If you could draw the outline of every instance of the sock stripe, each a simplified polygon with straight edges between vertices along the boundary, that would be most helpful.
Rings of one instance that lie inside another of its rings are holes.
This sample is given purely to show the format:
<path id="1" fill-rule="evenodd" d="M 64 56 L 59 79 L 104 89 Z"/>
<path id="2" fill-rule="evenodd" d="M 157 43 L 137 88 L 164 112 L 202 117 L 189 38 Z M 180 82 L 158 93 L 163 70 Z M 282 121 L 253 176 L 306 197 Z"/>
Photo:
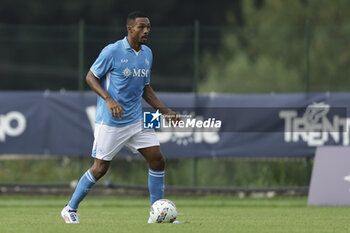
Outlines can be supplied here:
<path id="1" fill-rule="evenodd" d="M 149 174 L 150 176 L 157 177 L 164 177 L 164 175 L 157 176 L 155 175 Z"/>
<path id="2" fill-rule="evenodd" d="M 96 181 L 92 174 L 91 173 L 90 168 L 85 174 L 87 178 L 88 178 L 90 182 L 95 183 Z"/>
<path id="3" fill-rule="evenodd" d="M 97 181 L 93 175 L 92 176 L 91 169 L 89 169 L 88 172 L 90 176 L 92 179 L 93 180 L 96 182 Z"/>
<path id="4" fill-rule="evenodd" d="M 85 175 L 90 182 L 95 183 L 89 176 L 86 172 Z"/>
<path id="5" fill-rule="evenodd" d="M 149 172 L 152 173 L 157 174 L 161 174 L 165 173 L 164 169 L 163 171 L 157 171 L 149 169 Z"/>
<path id="6" fill-rule="evenodd" d="M 157 177 L 163 177 L 165 175 L 165 171 L 154 171 L 150 169 L 149 170 L 149 175 L 151 175 Z"/>
<path id="7" fill-rule="evenodd" d="M 161 174 L 153 173 L 149 172 L 150 175 L 160 176 L 158 175 L 163 176 L 166 174 L 164 173 L 159 173 Z"/>
<path id="8" fill-rule="evenodd" d="M 155 177 L 164 178 L 165 177 L 164 173 L 163 175 L 157 175 L 149 173 L 149 176 Z"/>

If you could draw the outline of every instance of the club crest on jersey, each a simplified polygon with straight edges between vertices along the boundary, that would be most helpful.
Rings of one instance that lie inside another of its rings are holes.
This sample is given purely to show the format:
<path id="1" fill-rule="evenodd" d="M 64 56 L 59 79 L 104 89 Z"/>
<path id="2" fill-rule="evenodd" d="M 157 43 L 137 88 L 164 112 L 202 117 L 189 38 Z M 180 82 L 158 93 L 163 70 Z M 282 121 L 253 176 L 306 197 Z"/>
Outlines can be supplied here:
<path id="1" fill-rule="evenodd" d="M 149 67 L 150 63 L 149 61 L 146 57 L 145 61 L 146 65 L 148 65 Z"/>

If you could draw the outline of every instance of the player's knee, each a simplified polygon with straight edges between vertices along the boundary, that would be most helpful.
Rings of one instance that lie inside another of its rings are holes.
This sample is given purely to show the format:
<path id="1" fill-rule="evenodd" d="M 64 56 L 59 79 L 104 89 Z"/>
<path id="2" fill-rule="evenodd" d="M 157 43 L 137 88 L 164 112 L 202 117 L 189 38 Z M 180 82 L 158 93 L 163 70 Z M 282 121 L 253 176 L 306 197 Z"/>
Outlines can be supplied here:
<path id="1" fill-rule="evenodd" d="M 91 171 L 95 179 L 97 180 L 104 176 L 108 170 L 109 169 L 109 165 L 107 164 L 100 164 L 98 165 L 94 164 L 91 169 Z"/>
<path id="2" fill-rule="evenodd" d="M 160 153 L 156 155 L 151 163 L 150 166 L 152 170 L 164 170 L 165 168 L 165 162 L 166 164 L 164 156 Z"/>
<path id="3" fill-rule="evenodd" d="M 158 170 L 164 170 L 165 166 L 165 159 L 162 155 L 157 161 L 158 165 Z"/>

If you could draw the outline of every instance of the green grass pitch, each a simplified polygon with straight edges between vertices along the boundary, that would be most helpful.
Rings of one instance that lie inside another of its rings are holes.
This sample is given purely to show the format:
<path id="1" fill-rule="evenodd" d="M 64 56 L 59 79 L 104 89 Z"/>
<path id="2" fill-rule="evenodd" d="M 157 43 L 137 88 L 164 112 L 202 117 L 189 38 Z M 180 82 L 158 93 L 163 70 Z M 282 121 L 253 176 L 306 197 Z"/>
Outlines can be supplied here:
<path id="1" fill-rule="evenodd" d="M 147 224 L 148 214 L 148 198 L 143 197 L 97 196 L 88 196 L 81 205 L 79 211 L 81 224 L 65 224 L 59 213 L 69 197 L 38 196 L 34 197 L 22 196 L 0 196 L 0 233 L 29 233 L 50 232 L 55 233 L 70 232 L 79 233 L 93 232 L 110 233 L 129 233 L 133 232 L 152 233 L 160 232 L 169 233 L 182 232 L 205 233 L 209 232 L 256 233 L 266 232 L 270 233 L 313 232 L 317 233 L 326 232 L 350 232 L 350 207 L 307 207 L 306 198 L 294 197 L 283 198 L 281 197 L 268 199 L 262 198 L 244 198 L 215 196 L 203 197 L 167 197 L 175 202 L 179 212 L 178 219 L 183 224 Z"/>

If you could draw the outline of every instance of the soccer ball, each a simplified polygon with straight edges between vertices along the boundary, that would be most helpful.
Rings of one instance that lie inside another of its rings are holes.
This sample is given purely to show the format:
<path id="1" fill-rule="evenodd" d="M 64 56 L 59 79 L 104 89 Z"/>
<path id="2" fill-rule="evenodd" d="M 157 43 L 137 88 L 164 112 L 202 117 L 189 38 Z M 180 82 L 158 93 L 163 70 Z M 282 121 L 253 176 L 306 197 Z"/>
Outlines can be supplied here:
<path id="1" fill-rule="evenodd" d="M 165 199 L 160 199 L 153 203 L 150 210 L 150 219 L 155 223 L 173 223 L 175 220 L 177 216 L 177 209 L 175 205 L 172 201 Z"/>

